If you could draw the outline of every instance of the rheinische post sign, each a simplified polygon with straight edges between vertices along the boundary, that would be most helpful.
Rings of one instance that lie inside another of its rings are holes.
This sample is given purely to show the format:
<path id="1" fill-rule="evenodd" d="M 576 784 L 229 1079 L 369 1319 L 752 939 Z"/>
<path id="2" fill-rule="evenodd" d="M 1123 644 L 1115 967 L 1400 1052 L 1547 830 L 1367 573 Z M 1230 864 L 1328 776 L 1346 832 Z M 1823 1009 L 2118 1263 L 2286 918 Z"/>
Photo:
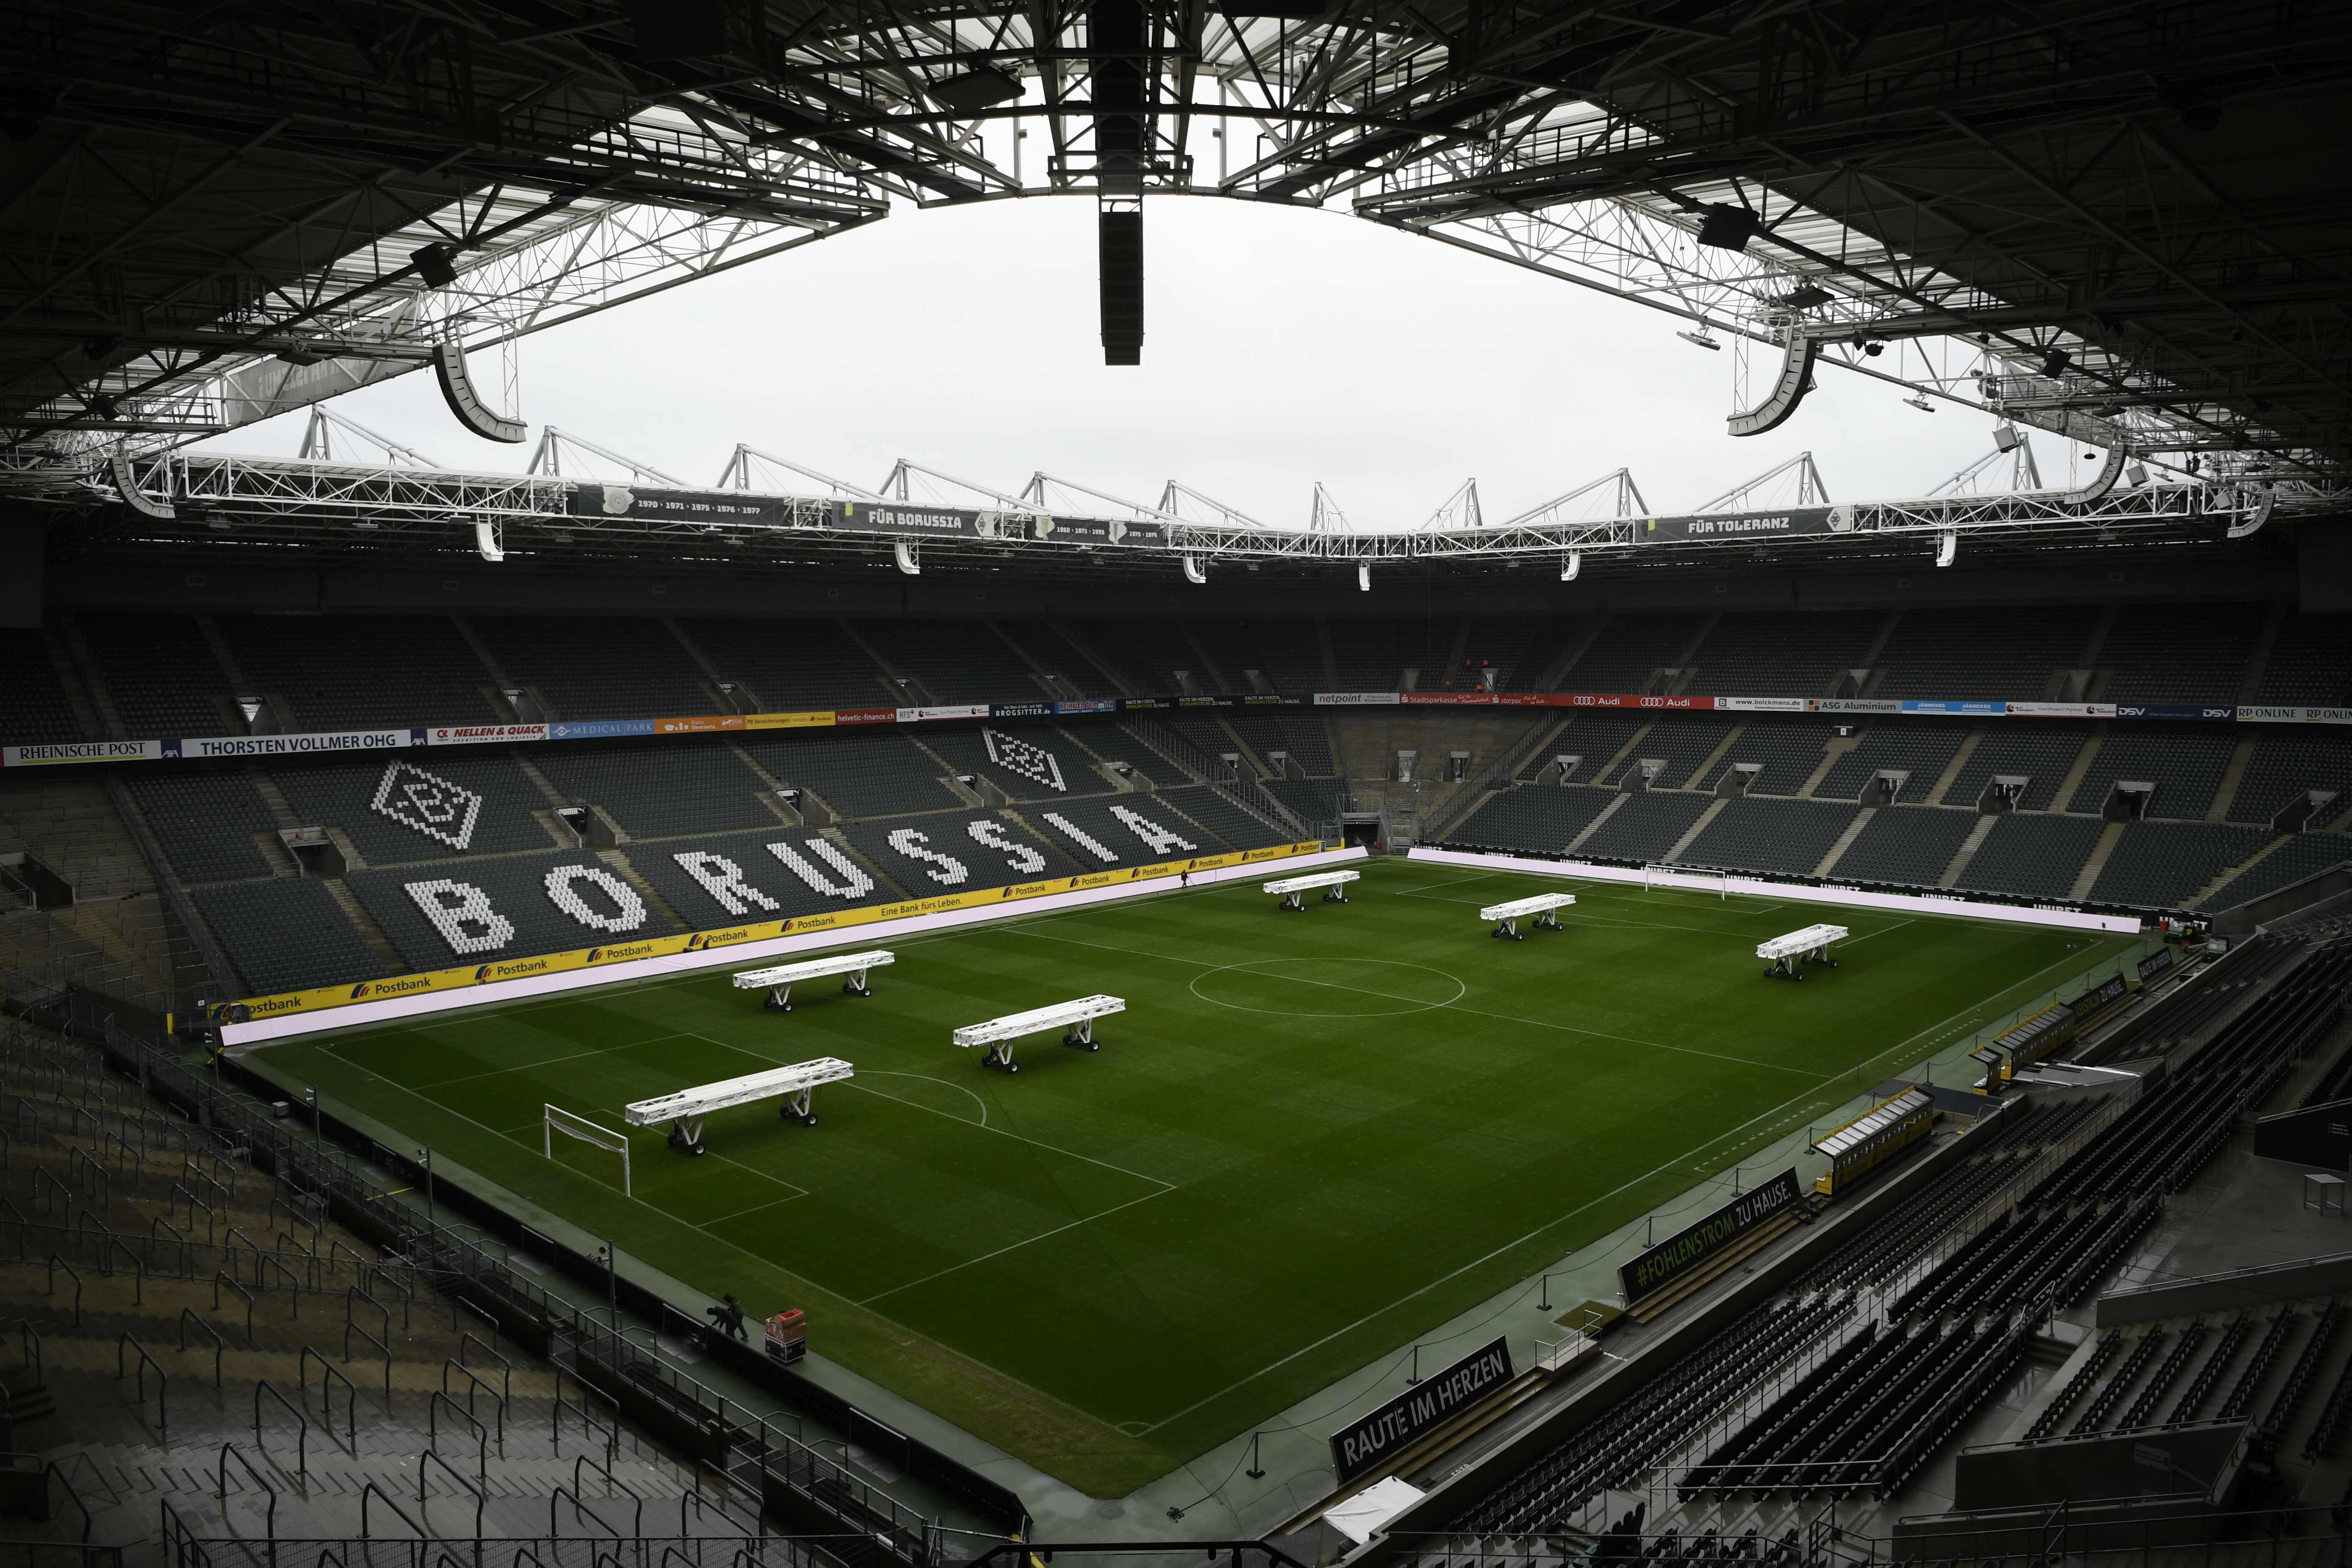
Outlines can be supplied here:
<path id="1" fill-rule="evenodd" d="M 1509 1382 L 1514 1375 L 1506 1339 L 1500 1337 L 1417 1384 L 1330 1436 L 1337 1479 L 1343 1484 L 1370 1470 L 1437 1425 L 1473 1405 L 1486 1394 Z"/>

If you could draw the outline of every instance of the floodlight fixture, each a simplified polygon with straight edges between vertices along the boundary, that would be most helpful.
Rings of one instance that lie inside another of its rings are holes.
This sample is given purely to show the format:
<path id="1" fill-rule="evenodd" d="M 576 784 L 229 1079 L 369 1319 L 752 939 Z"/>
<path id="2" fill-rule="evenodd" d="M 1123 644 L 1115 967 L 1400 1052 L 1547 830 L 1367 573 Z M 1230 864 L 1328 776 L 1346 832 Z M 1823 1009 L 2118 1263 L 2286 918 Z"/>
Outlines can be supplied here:
<path id="1" fill-rule="evenodd" d="M 1935 405 L 1923 395 L 1916 394 L 1902 400 L 1906 405 L 1926 413 L 1935 413 Z"/>
<path id="2" fill-rule="evenodd" d="M 2012 452 L 2024 443 L 2026 437 L 2011 424 L 2005 422 L 1995 426 L 1992 435 L 1996 449 L 2001 452 Z"/>
<path id="3" fill-rule="evenodd" d="M 1697 331 L 1678 331 L 1675 335 L 1685 341 L 1706 350 L 1719 352 L 1722 345 L 1702 328 Z"/>
<path id="4" fill-rule="evenodd" d="M 1830 292 L 1808 282 L 1785 294 L 1778 297 L 1776 301 L 1790 310 L 1807 310 L 1830 302 L 1835 297 Z"/>
<path id="5" fill-rule="evenodd" d="M 2145 485 L 2148 480 L 2148 472 L 2143 464 L 2135 459 L 2129 462 L 2125 468 L 2125 478 L 2131 486 L 2136 487 Z"/>
<path id="6" fill-rule="evenodd" d="M 1708 204 L 1702 207 L 1702 217 L 1697 237 L 1699 243 L 1707 247 L 1736 252 L 1744 251 L 1761 227 L 1758 216 L 1747 206 L 1724 204 Z"/>

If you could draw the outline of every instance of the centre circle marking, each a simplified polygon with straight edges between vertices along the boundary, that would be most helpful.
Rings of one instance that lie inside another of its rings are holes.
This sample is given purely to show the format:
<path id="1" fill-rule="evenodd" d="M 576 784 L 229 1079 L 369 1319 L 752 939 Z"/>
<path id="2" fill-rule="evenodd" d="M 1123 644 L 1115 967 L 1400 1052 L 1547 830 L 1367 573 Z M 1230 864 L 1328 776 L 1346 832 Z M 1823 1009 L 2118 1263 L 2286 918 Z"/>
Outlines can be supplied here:
<path id="1" fill-rule="evenodd" d="M 1202 1001 L 1231 1009 L 1288 1016 L 1320 1018 L 1363 1018 L 1402 1016 L 1444 1007 L 1466 995 L 1466 984 L 1450 973 L 1426 965 L 1400 961 L 1351 958 L 1292 958 L 1263 960 L 1215 966 L 1197 974 L 1187 988 Z M 1333 1012 L 1296 1008 L 1258 1006 L 1225 1000 L 1202 991 L 1202 983 L 1218 974 L 1234 972 L 1263 973 L 1275 980 L 1291 979 L 1321 991 L 1334 984 L 1318 979 L 1304 980 L 1270 972 L 1286 965 L 1349 965 L 1418 971 L 1451 982 L 1456 988 L 1451 996 L 1426 1002 L 1407 1002 L 1400 1006 Z"/>

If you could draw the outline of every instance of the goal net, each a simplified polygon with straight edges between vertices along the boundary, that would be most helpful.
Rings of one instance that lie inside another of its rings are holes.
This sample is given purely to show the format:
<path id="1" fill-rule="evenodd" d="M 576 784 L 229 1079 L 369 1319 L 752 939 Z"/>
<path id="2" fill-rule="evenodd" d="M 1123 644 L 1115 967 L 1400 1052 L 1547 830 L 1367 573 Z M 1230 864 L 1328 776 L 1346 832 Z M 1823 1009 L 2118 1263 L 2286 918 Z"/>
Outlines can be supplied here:
<path id="1" fill-rule="evenodd" d="M 623 1168 L 623 1184 L 625 1196 L 633 1196 L 629 1141 L 625 1134 L 601 1126 L 551 1104 L 543 1104 L 543 1154 L 552 1159 L 552 1137 L 557 1132 L 619 1154 Z"/>
<path id="2" fill-rule="evenodd" d="M 1717 868 L 1694 867 L 1669 863 L 1649 863 L 1643 868 L 1644 890 L 1674 889 L 1717 892 L 1719 900 L 1727 900 L 1729 872 Z"/>

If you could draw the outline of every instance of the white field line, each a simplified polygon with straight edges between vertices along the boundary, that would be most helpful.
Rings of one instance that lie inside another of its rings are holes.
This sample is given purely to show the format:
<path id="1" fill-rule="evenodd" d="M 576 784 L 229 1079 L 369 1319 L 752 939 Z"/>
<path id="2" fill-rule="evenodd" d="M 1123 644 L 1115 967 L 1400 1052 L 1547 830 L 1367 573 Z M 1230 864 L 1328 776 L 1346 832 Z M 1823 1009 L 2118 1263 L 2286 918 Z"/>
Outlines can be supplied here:
<path id="1" fill-rule="evenodd" d="M 1108 1209 L 1074 1220 L 1055 1228 L 950 1266 L 927 1276 L 885 1289 L 855 1303 L 862 1308 L 895 1293 L 932 1282 L 945 1276 L 992 1259 L 1158 1197 L 1176 1189 L 1171 1186 L 1157 1192 L 1147 1194 Z"/>

